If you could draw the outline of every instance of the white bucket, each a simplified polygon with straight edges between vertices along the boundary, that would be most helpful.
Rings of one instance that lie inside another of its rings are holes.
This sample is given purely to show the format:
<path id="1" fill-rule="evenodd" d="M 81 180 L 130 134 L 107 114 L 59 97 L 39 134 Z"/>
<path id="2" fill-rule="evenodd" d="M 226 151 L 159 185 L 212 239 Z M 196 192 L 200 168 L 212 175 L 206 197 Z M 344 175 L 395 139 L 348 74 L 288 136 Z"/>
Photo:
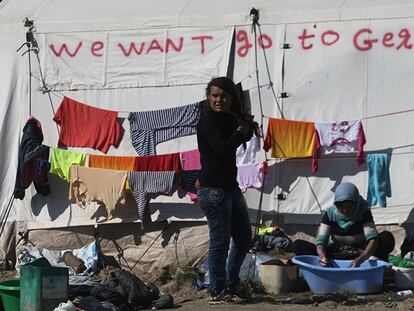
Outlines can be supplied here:
<path id="1" fill-rule="evenodd" d="M 394 274 L 394 286 L 400 289 L 414 289 L 414 268 L 407 268 L 397 267 L 393 266 Z"/>
<path id="2" fill-rule="evenodd" d="M 266 289 L 269 293 L 278 294 L 284 292 L 288 292 L 295 288 L 296 283 L 298 278 L 298 267 L 295 265 L 284 265 L 272 264 L 273 260 L 271 261 L 265 262 L 260 265 L 260 279 L 262 283 Z"/>

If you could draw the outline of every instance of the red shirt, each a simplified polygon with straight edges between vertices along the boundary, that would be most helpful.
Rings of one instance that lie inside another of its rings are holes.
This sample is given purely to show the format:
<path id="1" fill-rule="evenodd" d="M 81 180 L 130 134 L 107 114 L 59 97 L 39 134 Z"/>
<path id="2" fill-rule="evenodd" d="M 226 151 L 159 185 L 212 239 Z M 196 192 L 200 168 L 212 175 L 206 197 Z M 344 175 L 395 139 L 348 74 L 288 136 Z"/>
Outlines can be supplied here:
<path id="1" fill-rule="evenodd" d="M 58 146 L 85 147 L 94 148 L 106 153 L 111 145 L 117 146 L 121 138 L 121 126 L 117 119 L 117 112 L 113 111 L 105 110 L 85 105 L 67 97 L 64 97 L 53 119 L 60 127 L 60 133 Z"/>

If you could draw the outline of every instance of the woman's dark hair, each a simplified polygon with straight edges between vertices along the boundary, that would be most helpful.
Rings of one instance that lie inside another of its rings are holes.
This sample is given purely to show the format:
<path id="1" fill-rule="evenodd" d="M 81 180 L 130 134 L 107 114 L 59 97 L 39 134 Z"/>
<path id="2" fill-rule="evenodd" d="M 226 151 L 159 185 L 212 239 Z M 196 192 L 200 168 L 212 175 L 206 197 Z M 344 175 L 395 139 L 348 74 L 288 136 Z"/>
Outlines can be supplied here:
<path id="1" fill-rule="evenodd" d="M 232 100 L 232 103 L 230 107 L 230 112 L 234 114 L 239 122 L 240 123 L 248 124 L 256 136 L 260 136 L 259 126 L 257 122 L 253 121 L 253 116 L 248 113 L 244 111 L 243 103 L 240 96 L 241 96 L 239 91 L 237 87 L 231 79 L 226 77 L 218 77 L 212 79 L 208 84 L 206 88 L 206 97 L 208 98 L 210 91 L 213 86 L 218 87 L 231 96 Z M 206 108 L 210 109 L 207 99 Z"/>

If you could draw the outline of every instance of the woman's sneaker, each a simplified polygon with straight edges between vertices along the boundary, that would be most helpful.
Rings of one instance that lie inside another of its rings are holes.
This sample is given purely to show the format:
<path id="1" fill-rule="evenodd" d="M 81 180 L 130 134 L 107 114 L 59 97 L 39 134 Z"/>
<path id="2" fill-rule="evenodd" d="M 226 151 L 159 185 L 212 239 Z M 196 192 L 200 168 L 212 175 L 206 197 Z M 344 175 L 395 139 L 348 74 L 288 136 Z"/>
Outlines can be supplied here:
<path id="1" fill-rule="evenodd" d="M 226 289 L 224 289 L 219 293 L 217 294 L 213 292 L 212 295 L 211 299 L 209 302 L 210 305 L 222 304 L 231 303 L 240 304 L 242 303 L 242 299 L 236 295 L 231 293 Z"/>
<path id="2" fill-rule="evenodd" d="M 244 286 L 239 283 L 240 284 L 233 284 L 228 286 L 227 289 L 227 290 L 230 294 L 235 295 L 243 299 L 251 299 L 252 297 L 252 293 L 248 287 L 246 286 Z"/>

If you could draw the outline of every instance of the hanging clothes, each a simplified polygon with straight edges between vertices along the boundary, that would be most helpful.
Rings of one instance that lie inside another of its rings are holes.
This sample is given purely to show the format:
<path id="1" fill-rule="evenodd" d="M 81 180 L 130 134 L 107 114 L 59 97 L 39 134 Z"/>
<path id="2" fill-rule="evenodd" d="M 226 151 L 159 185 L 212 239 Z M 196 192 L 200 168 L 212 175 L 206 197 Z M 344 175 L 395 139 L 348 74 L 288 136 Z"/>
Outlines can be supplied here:
<path id="1" fill-rule="evenodd" d="M 157 155 L 150 156 L 146 156 L 136 157 L 135 171 L 180 171 L 181 167 L 180 154 L 178 153 L 173 153 L 169 154 Z"/>
<path id="2" fill-rule="evenodd" d="M 240 189 L 244 192 L 249 188 L 261 189 L 263 185 L 264 176 L 265 170 L 264 164 L 265 162 L 260 162 L 262 163 L 246 164 L 237 166 L 238 169 L 237 180 Z"/>
<path id="3" fill-rule="evenodd" d="M 200 175 L 200 170 L 190 170 L 186 171 L 181 171 L 179 175 L 179 185 L 183 190 L 189 194 L 191 199 L 195 201 L 197 200 L 197 188 L 196 184 L 198 179 Z"/>
<path id="4" fill-rule="evenodd" d="M 134 171 L 177 171 L 181 170 L 180 153 L 172 153 L 168 154 L 149 156 L 144 156 L 140 157 L 132 156 L 115 156 L 93 155 L 89 155 L 89 167 L 101 168 L 117 170 Z"/>
<path id="5" fill-rule="evenodd" d="M 365 161 L 364 157 L 363 146 L 366 141 L 361 120 L 344 120 L 342 121 L 335 121 L 316 123 L 315 125 L 317 133 L 315 147 L 313 154 L 313 158 L 312 169 L 313 173 L 317 171 L 318 167 L 318 160 L 322 154 L 325 155 L 335 153 L 348 153 L 357 152 L 357 162 L 358 166 L 362 165 Z"/>
<path id="6" fill-rule="evenodd" d="M 237 148 L 236 153 L 236 163 L 237 165 L 241 165 L 250 163 L 254 163 L 256 158 L 256 153 L 261 150 L 260 149 L 260 138 L 255 135 L 253 135 L 251 139 L 246 144 L 246 148 L 244 148 L 242 144 Z"/>
<path id="7" fill-rule="evenodd" d="M 93 155 L 89 155 L 89 167 L 96 168 L 110 169 L 113 170 L 131 171 L 135 170 L 136 162 L 136 157 L 132 156 L 115 156 Z"/>
<path id="8" fill-rule="evenodd" d="M 94 155 L 89 155 L 89 167 L 96 168 L 125 171 L 134 171 L 136 166 L 136 157 L 128 156 L 116 156 Z M 128 180 L 125 185 L 125 190 L 130 190 Z"/>
<path id="9" fill-rule="evenodd" d="M 85 167 L 76 165 L 72 165 L 70 169 L 70 180 L 69 199 L 77 203 L 78 206 L 83 207 L 92 201 L 97 201 L 102 203 L 107 211 L 108 215 L 108 220 L 112 218 L 113 211 L 118 203 L 121 203 L 124 198 L 124 190 L 127 177 L 127 171 L 119 171 Z"/>
<path id="10" fill-rule="evenodd" d="M 315 125 L 313 122 L 309 122 L 281 119 L 269 118 L 269 122 L 264 147 L 266 151 L 272 150 L 271 156 L 274 158 L 296 158 L 311 157 L 314 148 L 315 138 Z"/>
<path id="11" fill-rule="evenodd" d="M 157 110 L 138 112 L 131 112 L 128 117 L 130 124 L 130 131 L 132 144 L 138 155 L 142 156 L 147 155 L 156 155 L 156 145 L 162 142 L 183 136 L 195 134 L 196 132 L 196 126 L 200 117 L 200 103 L 161 110 Z"/>
<path id="12" fill-rule="evenodd" d="M 48 195 L 51 191 L 47 175 L 50 166 L 48 162 L 49 156 L 49 147 L 42 145 L 43 139 L 43 135 L 41 125 L 39 121 L 33 117 L 29 117 L 23 129 L 23 133 L 18 154 L 18 164 L 14 192 L 14 197 L 21 200 L 24 198 L 26 189 L 33 183 L 37 192 L 38 193 L 44 196 Z"/>
<path id="13" fill-rule="evenodd" d="M 75 165 L 85 166 L 86 159 L 87 155 L 83 153 L 71 151 L 63 149 L 56 148 L 52 148 L 51 157 L 50 156 L 51 167 L 50 172 L 56 174 L 63 179 L 69 182 L 70 178 L 70 166 Z"/>
<path id="14" fill-rule="evenodd" d="M 185 187 L 182 187 L 187 193 L 191 200 L 191 201 L 195 202 L 198 200 L 197 196 L 197 192 L 195 186 L 195 182 L 197 182 L 201 168 L 200 153 L 198 149 L 193 150 L 186 151 L 180 153 L 181 161 L 182 168 L 183 172 L 189 171 L 188 176 L 182 175 L 181 174 L 181 178 L 188 179 L 183 184 L 193 185 L 189 189 L 191 191 L 186 191 Z M 196 179 L 193 184 L 192 177 L 192 172 L 198 171 Z M 195 193 L 194 191 L 195 188 Z"/>
<path id="15" fill-rule="evenodd" d="M 391 197 L 391 185 L 389 171 L 389 155 L 384 153 L 385 154 L 368 154 L 367 157 L 368 179 L 368 184 L 367 201 L 370 206 L 374 206 L 377 204 L 381 207 L 387 207 L 386 197 Z"/>
<path id="16" fill-rule="evenodd" d="M 184 151 L 186 152 L 180 152 L 182 169 L 185 171 L 190 170 L 200 170 L 201 168 L 200 153 L 198 149 L 193 149 L 195 150 Z"/>
<path id="17" fill-rule="evenodd" d="M 111 145 L 116 146 L 119 144 L 121 137 L 121 126 L 117 119 L 117 112 L 113 111 L 105 110 L 89 106 L 76 101 L 67 97 L 64 97 L 53 119 L 60 127 L 60 133 L 58 146 L 84 147 L 88 147 L 96 149 L 106 154 Z"/>
<path id="18" fill-rule="evenodd" d="M 163 172 L 128 172 L 128 179 L 131 191 L 138 206 L 138 211 L 141 222 L 142 228 L 145 228 L 152 222 L 150 214 L 149 205 L 150 197 L 152 196 L 161 194 L 171 196 L 175 189 L 174 186 L 176 172 L 172 171 L 167 171 Z"/>

